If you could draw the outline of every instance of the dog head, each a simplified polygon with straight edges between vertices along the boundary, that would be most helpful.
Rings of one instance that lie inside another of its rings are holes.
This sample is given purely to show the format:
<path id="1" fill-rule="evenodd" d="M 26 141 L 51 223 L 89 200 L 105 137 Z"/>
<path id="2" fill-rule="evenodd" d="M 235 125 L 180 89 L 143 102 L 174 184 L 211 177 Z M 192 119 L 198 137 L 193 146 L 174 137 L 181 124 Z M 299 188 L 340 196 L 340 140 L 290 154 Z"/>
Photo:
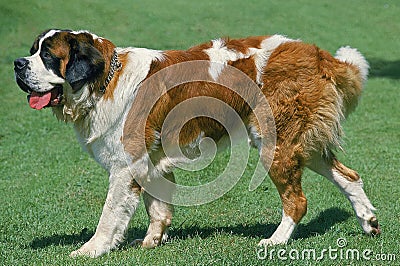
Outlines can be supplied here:
<path id="1" fill-rule="evenodd" d="M 77 99 L 81 99 L 84 94 L 86 98 L 93 94 L 96 89 L 104 85 L 115 46 L 110 42 L 86 31 L 54 30 L 47 30 L 38 36 L 34 42 L 30 51 L 31 56 L 19 58 L 14 61 L 14 68 L 16 80 L 20 88 L 28 94 L 28 100 L 31 107 L 35 109 L 41 109 L 45 107 L 56 107 L 57 110 L 66 105 L 71 105 L 67 109 L 77 104 Z"/>

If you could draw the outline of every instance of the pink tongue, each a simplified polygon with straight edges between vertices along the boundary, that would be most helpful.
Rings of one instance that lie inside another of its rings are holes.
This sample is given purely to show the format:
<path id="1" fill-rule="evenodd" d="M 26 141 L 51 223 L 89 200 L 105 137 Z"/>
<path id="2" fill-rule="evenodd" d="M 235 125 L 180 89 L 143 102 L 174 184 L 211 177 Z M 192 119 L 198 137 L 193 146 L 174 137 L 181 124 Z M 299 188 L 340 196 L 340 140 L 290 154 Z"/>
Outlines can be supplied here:
<path id="1" fill-rule="evenodd" d="M 29 104 L 31 108 L 39 110 L 46 106 L 50 103 L 51 99 L 51 92 L 48 92 L 44 94 L 39 94 L 35 92 L 32 92 L 32 93 L 29 100 Z"/>

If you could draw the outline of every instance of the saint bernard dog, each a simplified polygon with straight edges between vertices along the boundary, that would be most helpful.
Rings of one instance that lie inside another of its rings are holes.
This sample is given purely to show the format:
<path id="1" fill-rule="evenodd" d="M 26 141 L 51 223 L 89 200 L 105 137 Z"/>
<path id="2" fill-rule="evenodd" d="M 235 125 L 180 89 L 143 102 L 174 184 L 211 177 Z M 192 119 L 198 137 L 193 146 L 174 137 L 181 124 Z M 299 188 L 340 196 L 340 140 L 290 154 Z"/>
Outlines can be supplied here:
<path id="1" fill-rule="evenodd" d="M 149 182 L 161 177 L 174 182 L 172 158 L 166 159 L 160 139 L 164 134 L 161 127 L 169 112 L 180 103 L 193 97 L 206 96 L 220 100 L 235 110 L 246 126 L 249 140 L 258 149 L 261 161 L 266 162 L 268 142 L 263 141 L 264 127 L 254 115 L 256 108 L 262 113 L 262 106 L 251 106 L 236 93 L 215 82 L 196 81 L 178 85 L 167 91 L 169 78 L 160 79 L 152 85 L 152 90 L 166 92 L 150 107 L 145 94 L 139 97 L 141 87 L 145 81 L 163 69 L 185 62 L 200 60 L 209 64 L 208 74 L 210 79 L 215 80 L 224 75 L 225 68 L 234 67 L 253 81 L 261 93 L 259 97 L 267 100 L 272 111 L 276 133 L 276 142 L 267 171 L 279 193 L 283 207 L 281 222 L 270 238 L 261 240 L 260 245 L 286 244 L 307 210 L 307 200 L 302 190 L 301 179 L 305 166 L 317 172 L 335 184 L 351 203 L 362 229 L 369 235 L 378 235 L 381 231 L 371 203 L 363 189 L 363 183 L 357 172 L 340 163 L 332 151 L 341 148 L 342 122 L 355 109 L 368 76 L 369 64 L 360 52 L 347 46 L 339 49 L 334 56 L 314 45 L 308 44 L 279 35 L 251 37 L 240 39 L 221 38 L 184 50 L 155 50 L 135 47 L 119 48 L 110 41 L 87 31 L 56 30 L 52 29 L 41 33 L 34 42 L 29 56 L 16 59 L 14 65 L 16 81 L 20 88 L 27 93 L 30 107 L 38 110 L 49 106 L 59 120 L 72 122 L 78 139 L 84 149 L 103 167 L 109 172 L 109 188 L 105 204 L 96 230 L 92 238 L 79 249 L 71 253 L 71 256 L 85 255 L 92 257 L 98 257 L 116 248 L 122 242 L 130 220 L 138 205 L 141 193 L 150 221 L 148 230 L 143 239 L 137 241 L 142 247 L 151 248 L 158 246 L 166 239 L 167 228 L 171 225 L 173 205 L 149 193 L 137 180 L 145 176 Z M 192 147 L 202 138 L 212 138 L 217 142 L 227 133 L 223 126 L 211 118 L 202 116 L 191 119 L 177 132 L 171 133 L 179 136 L 179 147 Z M 150 113 L 146 114 L 144 130 L 140 132 L 139 114 L 146 108 L 150 108 Z M 191 67 L 187 72 L 201 72 L 202 70 Z M 210 102 L 209 110 L 219 112 Z M 151 160 L 152 170 L 148 166 Z"/>

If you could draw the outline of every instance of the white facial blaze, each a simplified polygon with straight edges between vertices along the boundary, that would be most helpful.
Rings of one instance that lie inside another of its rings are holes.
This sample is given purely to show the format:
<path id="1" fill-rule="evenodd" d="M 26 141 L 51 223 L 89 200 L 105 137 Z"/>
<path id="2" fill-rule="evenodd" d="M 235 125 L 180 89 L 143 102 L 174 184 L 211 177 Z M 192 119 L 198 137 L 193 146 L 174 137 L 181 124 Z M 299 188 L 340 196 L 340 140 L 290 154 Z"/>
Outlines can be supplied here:
<path id="1" fill-rule="evenodd" d="M 53 70 L 46 68 L 40 56 L 40 52 L 42 47 L 42 44 L 45 39 L 50 37 L 59 31 L 51 30 L 43 37 L 39 40 L 38 49 L 36 53 L 31 56 L 24 58 L 29 61 L 29 68 L 27 72 L 27 76 L 26 81 L 28 84 L 34 91 L 42 93 L 47 92 L 53 89 L 55 84 L 62 84 L 66 81 L 64 79 L 56 75 Z"/>

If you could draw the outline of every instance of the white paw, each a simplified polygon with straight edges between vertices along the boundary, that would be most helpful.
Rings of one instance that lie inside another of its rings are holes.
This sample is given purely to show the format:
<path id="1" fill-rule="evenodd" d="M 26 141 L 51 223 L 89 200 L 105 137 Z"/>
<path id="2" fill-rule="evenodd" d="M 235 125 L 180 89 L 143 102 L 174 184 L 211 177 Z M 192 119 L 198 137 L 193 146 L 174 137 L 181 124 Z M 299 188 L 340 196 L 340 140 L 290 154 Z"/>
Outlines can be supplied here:
<path id="1" fill-rule="evenodd" d="M 158 236 L 149 236 L 149 235 L 144 238 L 146 239 L 135 239 L 132 243 L 131 241 L 130 246 L 137 247 L 141 247 L 146 249 L 150 249 L 155 248 L 155 247 L 160 245 L 161 244 L 160 239 L 162 237 Z"/>
<path id="2" fill-rule="evenodd" d="M 267 239 L 264 239 L 259 242 L 258 246 L 272 246 L 281 244 L 285 244 L 288 242 L 284 240 L 275 239 L 271 238 Z"/>
<path id="3" fill-rule="evenodd" d="M 142 246 L 144 248 L 150 249 L 160 245 L 162 242 L 162 235 L 160 234 L 156 234 L 152 235 L 147 235 L 143 241 Z"/>
<path id="4" fill-rule="evenodd" d="M 96 250 L 87 250 L 80 249 L 73 251 L 70 255 L 70 257 L 87 256 L 92 258 L 96 258 L 96 257 L 100 256 Z"/>
<path id="5" fill-rule="evenodd" d="M 81 248 L 77 250 L 72 252 L 69 257 L 87 256 L 92 258 L 96 258 L 104 254 L 109 252 L 111 250 L 110 247 L 105 247 L 102 245 L 95 245 L 97 244 L 93 241 L 88 241 L 90 242 L 85 243 Z"/>
<path id="6" fill-rule="evenodd" d="M 362 198 L 362 200 L 354 200 L 353 205 L 353 207 L 356 213 L 357 218 L 364 231 L 366 234 L 376 236 L 374 235 L 379 235 L 381 232 L 380 226 L 374 213 L 375 209 L 367 198 Z"/>
<path id="7" fill-rule="evenodd" d="M 366 234 L 374 236 L 381 234 L 381 230 L 378 221 L 374 215 L 373 217 L 372 217 L 368 219 L 359 219 L 359 221 L 362 227 Z"/>

